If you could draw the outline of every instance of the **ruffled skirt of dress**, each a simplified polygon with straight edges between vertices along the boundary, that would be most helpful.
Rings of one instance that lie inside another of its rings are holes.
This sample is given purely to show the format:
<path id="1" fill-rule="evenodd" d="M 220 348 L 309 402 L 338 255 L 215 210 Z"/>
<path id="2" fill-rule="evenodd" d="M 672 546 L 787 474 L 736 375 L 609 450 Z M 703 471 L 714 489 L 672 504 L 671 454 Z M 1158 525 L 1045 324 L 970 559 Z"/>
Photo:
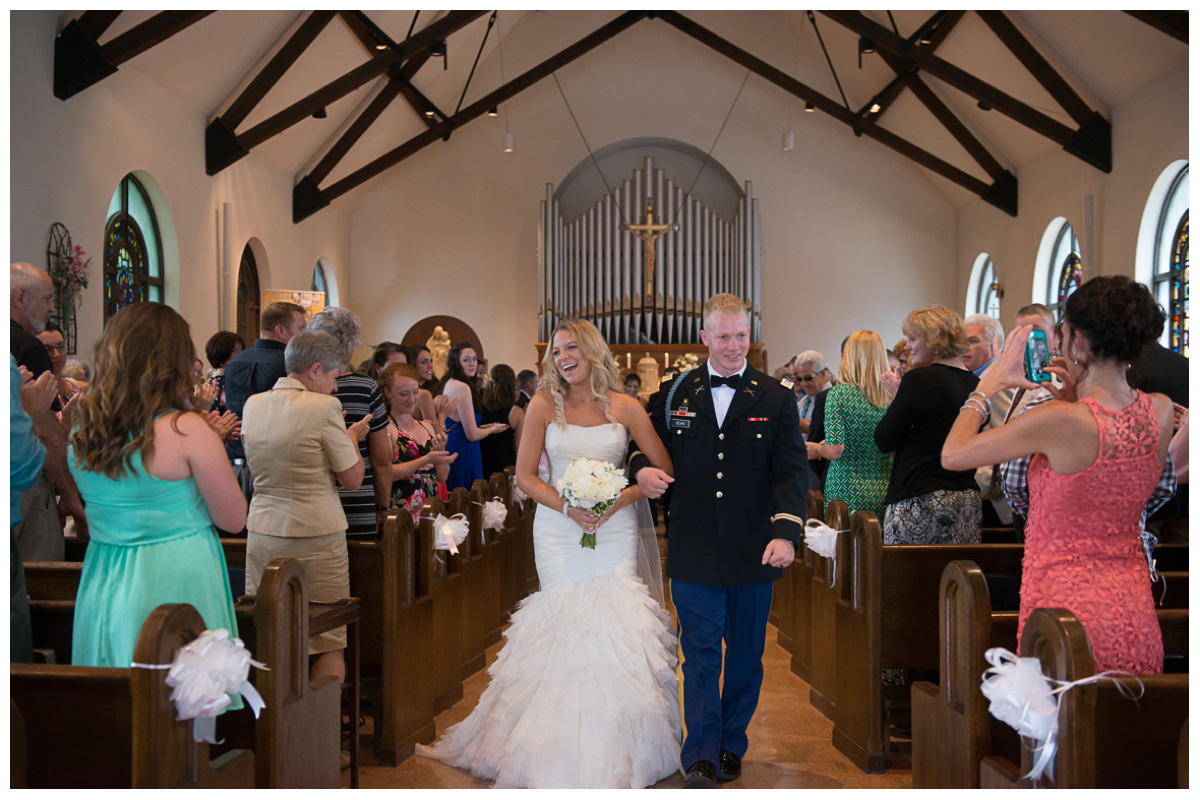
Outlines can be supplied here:
<path id="1" fill-rule="evenodd" d="M 649 595 L 644 584 L 631 576 L 611 575 L 585 581 L 563 583 L 527 597 L 512 616 L 501 653 L 489 671 L 490 683 L 469 718 L 454 726 L 432 747 L 418 746 L 416 752 L 471 771 L 477 777 L 494 780 L 496 788 L 644 788 L 679 770 L 680 724 L 676 674 L 675 639 L 667 629 L 668 616 Z"/>

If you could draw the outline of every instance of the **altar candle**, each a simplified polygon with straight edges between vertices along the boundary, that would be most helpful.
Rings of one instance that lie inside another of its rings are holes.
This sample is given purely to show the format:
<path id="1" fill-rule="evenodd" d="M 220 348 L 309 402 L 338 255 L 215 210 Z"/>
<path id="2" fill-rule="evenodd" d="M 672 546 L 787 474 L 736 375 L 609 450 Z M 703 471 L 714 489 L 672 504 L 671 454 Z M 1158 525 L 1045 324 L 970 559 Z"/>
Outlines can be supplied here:
<path id="1" fill-rule="evenodd" d="M 670 370 L 669 353 L 664 352 L 664 372 Z"/>
<path id="2" fill-rule="evenodd" d="M 627 352 L 627 370 L 628 370 L 632 369 L 632 365 L 631 354 L 630 352 Z"/>

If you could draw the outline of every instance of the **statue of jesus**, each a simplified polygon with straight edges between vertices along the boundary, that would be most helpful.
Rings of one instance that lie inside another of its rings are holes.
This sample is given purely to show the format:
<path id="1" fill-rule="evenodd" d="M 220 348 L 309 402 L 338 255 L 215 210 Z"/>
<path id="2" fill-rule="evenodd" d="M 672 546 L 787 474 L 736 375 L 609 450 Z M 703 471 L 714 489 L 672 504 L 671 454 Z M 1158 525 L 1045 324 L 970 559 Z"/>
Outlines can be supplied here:
<path id="1" fill-rule="evenodd" d="M 642 302 L 647 302 L 653 307 L 655 296 L 653 286 L 653 276 L 656 257 L 656 239 L 669 231 L 678 230 L 678 224 L 654 224 L 653 205 L 652 201 L 647 200 L 645 213 L 646 217 L 645 222 L 641 224 L 622 224 L 619 229 L 628 231 L 644 242 L 644 261 L 646 269 L 646 292 Z"/>

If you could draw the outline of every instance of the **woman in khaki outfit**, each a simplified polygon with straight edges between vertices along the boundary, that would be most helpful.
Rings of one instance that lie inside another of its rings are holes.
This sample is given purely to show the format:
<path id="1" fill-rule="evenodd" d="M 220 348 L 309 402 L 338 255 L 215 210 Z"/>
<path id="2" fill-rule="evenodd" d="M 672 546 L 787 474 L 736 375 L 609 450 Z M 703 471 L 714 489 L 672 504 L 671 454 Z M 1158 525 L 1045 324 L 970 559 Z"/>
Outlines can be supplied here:
<path id="1" fill-rule="evenodd" d="M 332 395 L 338 374 L 344 371 L 345 357 L 340 341 L 328 333 L 304 331 L 293 337 L 283 353 L 288 376 L 279 379 L 270 391 L 251 396 L 245 405 L 241 430 L 247 459 L 254 478 L 254 495 L 247 520 L 247 591 L 257 591 L 263 570 L 272 558 L 294 557 L 304 565 L 308 600 L 330 602 L 350 596 L 345 532 L 348 525 L 334 483 L 355 490 L 362 482 L 365 467 L 356 444 L 368 433 L 369 417 L 346 429 L 340 402 Z M 311 676 L 334 675 L 345 681 L 345 628 L 310 638 Z"/>

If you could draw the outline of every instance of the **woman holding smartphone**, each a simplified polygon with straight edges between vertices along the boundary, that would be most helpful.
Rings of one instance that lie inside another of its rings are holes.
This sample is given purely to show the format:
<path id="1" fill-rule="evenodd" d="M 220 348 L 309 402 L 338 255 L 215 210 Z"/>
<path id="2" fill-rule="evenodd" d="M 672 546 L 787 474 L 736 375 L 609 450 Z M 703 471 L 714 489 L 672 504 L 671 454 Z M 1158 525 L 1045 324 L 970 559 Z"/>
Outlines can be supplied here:
<path id="1" fill-rule="evenodd" d="M 1030 504 L 1023 569 L 1018 640 L 1028 615 L 1037 607 L 1067 607 L 1080 619 L 1088 634 L 1097 671 L 1119 669 L 1145 674 L 1162 672 L 1163 645 L 1150 588 L 1148 566 L 1140 546 L 1140 516 L 1165 464 L 1173 421 L 1171 400 L 1160 394 L 1147 395 L 1128 386 L 1127 366 L 1138 358 L 1144 345 L 1160 336 L 1165 317 L 1148 290 L 1124 276 L 1102 276 L 1085 283 L 1068 299 L 1060 332 L 1066 367 L 1048 367 L 1063 377 L 1067 388 L 1060 390 L 1043 383 L 1059 399 L 1031 409 L 1002 427 L 978 434 L 979 420 L 989 412 L 987 398 L 1005 387 L 1038 388 L 1025 374 L 1025 355 L 1031 326 L 1021 326 L 1010 336 L 995 365 L 964 404 L 942 450 L 942 465 L 948 469 L 967 469 L 1035 454 L 1029 466 Z"/>

